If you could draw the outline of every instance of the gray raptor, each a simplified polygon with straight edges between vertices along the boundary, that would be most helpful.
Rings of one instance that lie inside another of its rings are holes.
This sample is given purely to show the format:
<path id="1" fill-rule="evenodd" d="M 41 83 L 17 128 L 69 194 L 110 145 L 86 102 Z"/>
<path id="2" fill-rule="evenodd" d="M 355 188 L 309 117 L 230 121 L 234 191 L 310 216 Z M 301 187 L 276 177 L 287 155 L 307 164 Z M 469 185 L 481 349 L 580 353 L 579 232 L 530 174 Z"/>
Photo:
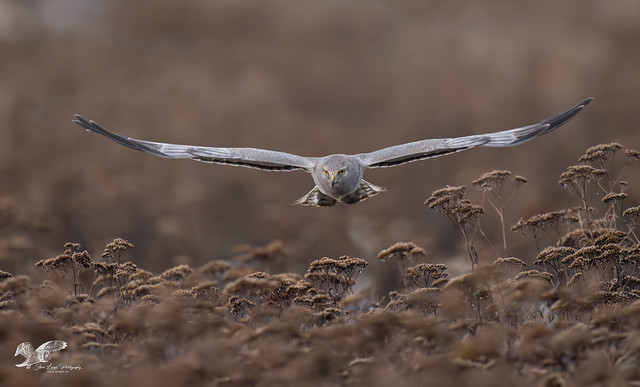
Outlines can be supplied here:
<path id="1" fill-rule="evenodd" d="M 581 111 L 593 98 L 588 98 L 571 108 L 539 123 L 518 128 L 485 134 L 453 138 L 429 139 L 392 146 L 371 152 L 352 155 L 336 154 L 320 157 L 305 157 L 283 152 L 253 148 L 230 148 L 181 145 L 134 139 L 125 137 L 109 131 L 97 123 L 78 115 L 73 122 L 88 130 L 105 136 L 122 145 L 161 157 L 173 159 L 182 159 L 186 158 L 204 162 L 248 167 L 271 171 L 282 171 L 303 170 L 310 173 L 316 185 L 309 193 L 295 202 L 295 204 L 315 206 L 332 206 L 339 202 L 353 204 L 386 190 L 363 179 L 364 170 L 370 168 L 391 167 L 411 162 L 455 153 L 478 146 L 493 147 L 504 147 L 518 145 L 540 135 L 548 133 L 560 127 Z"/>

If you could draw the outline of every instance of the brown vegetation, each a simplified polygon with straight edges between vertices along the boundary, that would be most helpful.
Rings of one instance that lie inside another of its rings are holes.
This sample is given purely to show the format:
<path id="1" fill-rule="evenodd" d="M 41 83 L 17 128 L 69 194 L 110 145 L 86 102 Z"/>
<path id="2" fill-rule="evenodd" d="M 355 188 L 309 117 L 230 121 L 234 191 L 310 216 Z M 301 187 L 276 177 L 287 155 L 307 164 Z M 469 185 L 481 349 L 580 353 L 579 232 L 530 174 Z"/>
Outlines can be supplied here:
<path id="1" fill-rule="evenodd" d="M 473 265 L 469 273 L 450 278 L 447 265 L 431 261 L 425 250 L 410 242 L 399 242 L 378 253 L 386 265 L 396 265 L 401 275 L 400 288 L 387 296 L 356 289 L 358 275 L 369 265 L 365 260 L 343 256 L 337 259 L 325 257 L 312 262 L 304 276 L 293 273 L 269 273 L 251 268 L 282 264 L 285 248 L 279 241 L 264 247 L 240 247 L 235 262 L 212 261 L 197 268 L 182 263 L 155 275 L 130 261 L 134 245 L 120 237 L 107 244 L 99 262 L 77 243 L 65 243 L 63 254 L 34 264 L 46 275 L 44 280 L 0 271 L 0 327 L 3 337 L 34 337 L 68 341 L 68 348 L 52 356 L 51 362 L 82 366 L 82 370 L 69 371 L 64 377 L 97 385 L 142 381 L 149 384 L 181 383 L 221 386 L 236 385 L 387 385 L 391 380 L 406 385 L 469 385 L 469 380 L 486 385 L 581 385 L 593 383 L 612 385 L 640 382 L 637 330 L 640 305 L 640 245 L 636 235 L 638 207 L 625 207 L 609 197 L 621 194 L 628 184 L 621 185 L 612 160 L 620 145 L 591 147 L 561 178 L 561 183 L 580 188 L 568 190 L 579 202 L 579 207 L 535 216 L 514 226 L 516 233 L 526 229 L 539 247 L 546 240 L 554 241 L 540 252 L 532 270 L 522 258 L 500 256 L 491 264 Z M 449 187 L 435 192 L 427 202 L 464 228 L 468 209 L 473 209 L 474 231 L 484 235 L 477 217 L 483 210 L 464 196 L 465 187 Z M 61 383 L 53 373 L 0 366 L 0 379 L 9 384 L 26 377 Z M 489 180 L 512 176 L 508 171 L 491 172 L 473 183 L 485 190 L 503 185 Z M 499 216 L 506 207 L 499 190 L 491 205 Z M 591 201 L 593 190 L 602 191 L 600 209 Z M 585 167 L 590 163 L 600 163 L 597 176 Z M 606 176 L 616 175 L 616 179 L 602 183 Z"/>

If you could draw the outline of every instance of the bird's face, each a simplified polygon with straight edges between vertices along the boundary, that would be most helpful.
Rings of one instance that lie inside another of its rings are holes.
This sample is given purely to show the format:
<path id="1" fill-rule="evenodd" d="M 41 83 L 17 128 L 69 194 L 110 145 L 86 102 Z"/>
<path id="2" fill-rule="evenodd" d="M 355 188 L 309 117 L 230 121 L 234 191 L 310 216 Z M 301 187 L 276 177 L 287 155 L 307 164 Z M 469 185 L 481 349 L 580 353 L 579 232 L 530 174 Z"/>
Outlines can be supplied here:
<path id="1" fill-rule="evenodd" d="M 352 193 L 358 186 L 362 177 L 357 165 L 350 159 L 341 155 L 334 155 L 328 157 L 319 165 L 320 167 L 316 174 L 317 181 L 316 182 L 322 192 L 331 196 L 340 196 Z"/>
<path id="2" fill-rule="evenodd" d="M 333 168 L 326 168 L 328 167 L 323 168 L 323 174 L 325 178 L 329 180 L 329 185 L 332 187 L 340 186 L 340 183 L 343 176 L 347 174 L 347 166 L 342 166 L 337 169 Z"/>

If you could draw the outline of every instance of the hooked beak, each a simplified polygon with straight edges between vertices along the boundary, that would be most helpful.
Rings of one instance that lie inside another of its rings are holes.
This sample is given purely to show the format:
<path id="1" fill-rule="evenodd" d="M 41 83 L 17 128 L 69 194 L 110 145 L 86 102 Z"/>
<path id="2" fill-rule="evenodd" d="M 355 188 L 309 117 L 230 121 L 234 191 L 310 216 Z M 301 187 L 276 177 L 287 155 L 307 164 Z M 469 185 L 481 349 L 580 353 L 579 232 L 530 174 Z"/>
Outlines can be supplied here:
<path id="1" fill-rule="evenodd" d="M 330 177 L 331 187 L 335 187 L 334 186 L 336 182 L 335 179 L 335 175 L 333 174 L 331 174 Z"/>

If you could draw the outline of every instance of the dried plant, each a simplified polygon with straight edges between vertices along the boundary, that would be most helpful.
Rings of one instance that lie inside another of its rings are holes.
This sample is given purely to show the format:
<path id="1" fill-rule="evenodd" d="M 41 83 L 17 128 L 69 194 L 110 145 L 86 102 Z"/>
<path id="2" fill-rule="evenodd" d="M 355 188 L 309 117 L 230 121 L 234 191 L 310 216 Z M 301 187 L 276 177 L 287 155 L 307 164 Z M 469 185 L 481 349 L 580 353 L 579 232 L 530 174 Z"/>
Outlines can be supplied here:
<path id="1" fill-rule="evenodd" d="M 305 293 L 308 287 L 301 289 L 302 276 L 296 274 L 286 273 L 271 275 L 261 272 L 257 272 L 234 281 L 225 286 L 224 293 L 241 296 L 249 300 L 266 308 L 274 308 L 281 314 L 289 307 L 295 298 L 300 296 Z"/>
<path id="2" fill-rule="evenodd" d="M 150 288 L 153 278 L 151 273 L 141 270 L 133 263 L 129 261 L 122 262 L 122 255 L 133 248 L 133 244 L 121 238 L 116 238 L 105 247 L 102 257 L 107 261 L 103 262 L 95 262 L 92 266 L 95 271 L 93 286 L 99 286 L 100 288 L 96 294 L 98 298 L 107 297 L 113 297 L 114 301 L 113 311 L 116 315 L 118 310 L 132 303 L 132 301 L 150 295 Z"/>
<path id="3" fill-rule="evenodd" d="M 622 214 L 625 222 L 628 227 L 629 231 L 633 236 L 636 243 L 640 243 L 638 236 L 635 231 L 640 229 L 640 205 L 635 207 L 631 207 L 626 209 Z"/>
<path id="4" fill-rule="evenodd" d="M 173 266 L 157 274 L 141 269 L 124 255 L 134 245 L 118 238 L 106 247 L 103 262 L 96 262 L 76 244 L 66 244 L 64 254 L 37 263 L 49 276 L 44 281 L 0 271 L 0 312 L 4 337 L 55 337 L 69 342 L 69 350 L 59 355 L 66 363 L 87 365 L 81 378 L 97 380 L 117 370 L 117 382 L 137 378 L 162 384 L 169 376 L 179 383 L 226 385 L 287 385 L 292 380 L 301 385 L 384 385 L 390 380 L 407 386 L 422 385 L 426 379 L 435 385 L 466 385 L 470 379 L 487 385 L 548 384 L 585 385 L 626 385 L 639 383 L 640 347 L 637 332 L 640 326 L 640 246 L 636 233 L 640 224 L 638 207 L 623 208 L 634 199 L 631 189 L 609 190 L 606 178 L 589 187 L 603 192 L 603 203 L 591 203 L 587 217 L 584 206 L 538 215 L 519 222 L 514 231 L 532 235 L 539 249 L 549 238 L 551 246 L 539 252 L 534 262 L 536 270 L 529 270 L 527 256 L 498 258 L 469 272 L 450 279 L 446 264 L 428 262 L 425 250 L 409 242 L 396 243 L 378 254 L 379 259 L 396 263 L 403 278 L 403 287 L 389 292 L 390 301 L 386 306 L 377 301 L 376 281 L 361 281 L 359 275 L 368 264 L 359 258 L 323 258 L 313 262 L 305 276 L 293 273 L 257 271 L 256 266 L 269 267 L 284 245 L 247 249 L 245 257 L 233 261 L 213 260 L 194 270 L 188 265 Z M 476 184 L 500 212 L 508 200 L 504 187 L 512 176 L 504 171 L 491 172 Z M 430 204 L 451 214 L 456 223 L 465 210 L 464 189 L 452 189 Z M 610 172 L 622 151 L 604 147 L 589 151 L 583 161 Z M 9 384 L 15 384 L 13 376 L 41 378 L 36 372 L 4 375 Z M 480 215 L 469 210 L 467 223 Z M 596 206 L 609 206 L 607 211 L 595 212 Z"/>
<path id="5" fill-rule="evenodd" d="M 207 263 L 200 267 L 198 271 L 211 280 L 215 282 L 213 283 L 220 284 L 224 280 L 227 274 L 231 268 L 231 264 L 225 261 L 215 260 Z"/>
<path id="6" fill-rule="evenodd" d="M 403 297 L 403 302 L 409 310 L 416 310 L 426 315 L 431 314 L 435 317 L 437 317 L 437 311 L 439 307 L 443 289 L 431 287 L 423 287 L 415 290 Z"/>
<path id="7" fill-rule="evenodd" d="M 512 231 L 522 234 L 530 233 L 536 243 L 536 246 L 539 253 L 541 250 L 542 236 L 546 233 L 553 231 L 555 234 L 552 239 L 561 238 L 562 234 L 561 226 L 578 222 L 580 220 L 570 212 L 571 211 L 557 211 L 533 216 L 526 220 L 520 219 L 517 224 L 512 227 Z"/>
<path id="8" fill-rule="evenodd" d="M 475 237 L 475 234 L 479 227 L 479 218 L 484 213 L 484 209 L 480 206 L 472 204 L 469 200 L 465 198 L 466 186 L 459 186 L 457 187 L 447 187 L 436 191 L 426 200 L 424 204 L 446 215 L 450 220 L 462 234 L 465 242 L 466 251 L 471 263 L 472 270 L 475 270 L 478 265 L 477 254 L 473 245 Z"/>
<path id="9" fill-rule="evenodd" d="M 247 318 L 249 314 L 256 306 L 252 301 L 236 296 L 231 296 L 228 301 L 227 306 L 230 313 L 238 319 L 242 319 Z"/>
<path id="10" fill-rule="evenodd" d="M 601 169 L 606 170 L 610 168 L 610 164 L 617 152 L 623 148 L 621 144 L 615 143 L 608 144 L 601 144 L 588 148 L 584 155 L 579 158 L 579 163 L 588 163 L 597 165 Z"/>
<path id="11" fill-rule="evenodd" d="M 396 264 L 399 274 L 403 279 L 409 266 L 420 262 L 425 259 L 427 255 L 423 248 L 417 246 L 411 242 L 399 242 L 379 252 L 378 259 L 384 262 L 392 262 Z"/>
<path id="12" fill-rule="evenodd" d="M 133 244 L 121 238 L 116 238 L 111 242 L 106 245 L 103 253 L 102 254 L 102 258 L 106 260 L 107 262 L 112 261 L 110 262 L 121 263 L 123 255 L 134 247 Z"/>
<path id="13" fill-rule="evenodd" d="M 490 266 L 484 266 L 473 272 L 456 277 L 448 281 L 444 288 L 443 300 L 447 298 L 449 306 L 445 308 L 451 310 L 459 307 L 460 300 L 468 307 L 467 311 L 471 311 L 477 322 L 481 322 L 487 320 L 494 320 L 497 316 L 493 296 L 491 289 L 496 283 L 500 282 L 500 269 L 492 265 Z"/>
<path id="14" fill-rule="evenodd" d="M 1 270 L 0 271 L 0 282 L 4 281 L 5 279 L 13 277 L 12 276 L 12 274 L 8 272 Z"/>
<path id="15" fill-rule="evenodd" d="M 164 279 L 171 282 L 179 282 L 180 286 L 184 285 L 186 279 L 189 274 L 191 274 L 193 270 L 188 265 L 184 264 L 182 265 L 176 266 L 167 270 L 160 274 L 160 278 Z"/>
<path id="16" fill-rule="evenodd" d="M 347 256 L 342 256 L 338 260 L 325 257 L 319 260 L 313 261 L 304 277 L 316 288 L 327 293 L 334 302 L 338 301 L 351 291 L 357 277 L 367 265 L 367 262 L 358 258 L 351 258 Z"/>
<path id="17" fill-rule="evenodd" d="M 501 171 L 496 170 L 483 174 L 471 184 L 483 193 L 483 199 L 487 200 L 499 216 L 502 229 L 502 235 L 503 249 L 507 254 L 506 230 L 504 218 L 504 213 L 506 206 L 510 201 L 518 188 L 527 182 L 525 177 L 514 175 L 509 171 Z M 504 192 L 509 187 L 511 188 L 510 192 Z"/>
<path id="18" fill-rule="evenodd" d="M 90 254 L 85 250 L 80 251 L 81 245 L 77 243 L 68 242 L 64 244 L 65 250 L 62 254 L 54 258 L 47 259 L 38 261 L 34 266 L 43 268 L 47 274 L 51 276 L 53 280 L 60 284 L 63 283 L 67 285 L 69 293 L 74 296 L 78 296 L 85 293 L 83 286 L 80 282 L 80 273 L 82 269 L 92 268 L 93 264 Z"/>
<path id="19" fill-rule="evenodd" d="M 551 273 L 556 280 L 558 285 L 562 286 L 566 285 L 572 275 L 572 270 L 564 259 L 575 253 L 576 249 L 571 247 L 566 247 L 551 247 L 547 248 L 538 255 L 534 264 L 542 267 L 547 272 L 551 271 Z"/>
<path id="20" fill-rule="evenodd" d="M 494 261 L 493 265 L 497 267 L 501 270 L 510 278 L 515 277 L 522 269 L 528 265 L 525 262 L 518 258 L 512 257 L 506 257 L 504 258 L 499 258 L 495 261 Z"/>
<path id="21" fill-rule="evenodd" d="M 625 161 L 621 169 L 617 174 L 613 172 L 612 164 L 617 153 L 625 147 L 617 143 L 612 143 L 608 144 L 601 144 L 588 148 L 584 155 L 579 158 L 579 163 L 595 165 L 598 168 L 606 171 L 608 187 L 601 186 L 602 191 L 610 193 L 623 189 L 625 184 L 620 185 L 622 176 L 631 162 L 638 160 L 638 151 L 631 149 L 624 149 Z M 616 177 L 611 177 L 613 173 Z"/>
<path id="22" fill-rule="evenodd" d="M 608 173 L 603 169 L 597 169 L 588 165 L 576 165 L 568 167 L 567 171 L 562 173 L 558 184 L 571 194 L 579 198 L 585 218 L 583 222 L 581 218 L 581 228 L 585 228 L 591 230 L 592 226 L 590 214 L 592 209 L 590 205 L 594 192 L 592 187 Z"/>
<path id="23" fill-rule="evenodd" d="M 443 264 L 431 264 L 423 263 L 407 268 L 405 278 L 405 282 L 412 284 L 414 287 L 423 288 L 431 288 L 435 280 L 446 278 L 449 274 L 445 273 L 447 266 Z"/>
<path id="24" fill-rule="evenodd" d="M 579 160 L 581 164 L 569 167 L 567 171 L 562 174 L 559 182 L 560 186 L 579 198 L 581 202 L 582 212 L 585 216 L 584 220 L 580 219 L 581 227 L 593 232 L 594 227 L 605 227 L 614 228 L 623 216 L 623 203 L 627 195 L 624 191 L 628 183 L 622 180 L 623 175 L 629 164 L 637 159 L 638 152 L 630 149 L 625 150 L 625 162 L 619 173 L 614 172 L 612 164 L 615 156 L 623 147 L 615 142 L 610 144 L 602 144 L 589 148 Z M 602 201 L 610 206 L 605 215 L 601 220 L 599 225 L 595 225 L 592 220 L 590 203 L 597 187 L 603 195 Z M 602 183 L 604 179 L 606 184 Z"/>

